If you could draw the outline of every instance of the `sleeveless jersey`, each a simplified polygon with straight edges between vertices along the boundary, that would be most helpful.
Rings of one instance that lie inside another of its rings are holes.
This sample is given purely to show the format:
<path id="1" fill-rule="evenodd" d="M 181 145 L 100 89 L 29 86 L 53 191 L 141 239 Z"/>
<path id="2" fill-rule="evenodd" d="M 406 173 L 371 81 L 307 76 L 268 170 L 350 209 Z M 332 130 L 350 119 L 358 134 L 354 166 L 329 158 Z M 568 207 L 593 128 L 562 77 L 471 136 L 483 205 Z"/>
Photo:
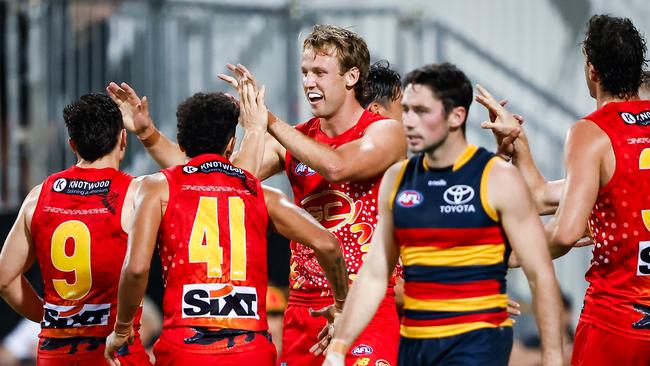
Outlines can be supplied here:
<path id="1" fill-rule="evenodd" d="M 287 150 L 285 162 L 286 174 L 291 184 L 296 205 L 306 210 L 324 227 L 338 237 L 345 260 L 350 280 L 354 279 L 370 246 L 371 237 L 377 222 L 377 199 L 379 186 L 383 174 L 363 181 L 336 183 L 330 183 L 310 167 L 295 158 Z M 305 303 L 327 305 L 332 301 L 328 283 L 312 249 L 292 241 L 291 245 L 290 276 L 290 303 Z M 320 118 L 314 118 L 305 123 L 296 126 L 296 129 L 315 140 L 335 148 L 360 138 L 372 123 L 386 118 L 380 115 L 364 111 L 357 124 L 338 136 L 330 137 L 320 130 Z M 388 291 L 392 293 L 393 280 Z"/>
<path id="2" fill-rule="evenodd" d="M 404 161 L 390 198 L 396 241 L 400 247 L 405 280 L 405 302 L 400 335 L 410 338 L 436 338 L 452 336 L 479 329 L 512 325 L 506 312 L 507 303 L 506 284 L 507 262 L 511 250 L 494 210 L 487 202 L 487 176 L 497 157 L 483 148 L 470 145 L 453 166 L 445 168 L 428 168 L 422 153 Z"/>
<path id="3" fill-rule="evenodd" d="M 593 257 L 586 278 L 589 283 L 581 319 L 586 322 L 627 337 L 650 341 L 650 193 L 650 118 L 650 101 L 633 101 L 628 102 L 609 103 L 585 118 L 597 124 L 609 137 L 616 158 L 616 168 L 611 180 L 599 190 L 596 202 L 589 219 L 589 229 L 594 242 Z"/>
<path id="4" fill-rule="evenodd" d="M 162 171 L 169 183 L 169 201 L 158 232 L 158 249 L 163 267 L 163 279 L 165 287 L 163 302 L 163 330 L 201 327 L 210 330 L 226 330 L 263 331 L 268 328 L 265 307 L 267 281 L 267 229 L 268 215 L 260 182 L 248 172 L 234 166 L 224 157 L 214 154 L 203 154 L 192 159 L 185 165 L 173 167 Z"/>
<path id="5" fill-rule="evenodd" d="M 127 248 L 127 234 L 122 230 L 121 217 L 125 196 L 133 177 L 112 168 L 97 169 L 73 167 L 50 176 L 43 182 L 41 192 L 31 221 L 31 233 L 44 285 L 44 315 L 40 337 L 55 338 L 84 337 L 106 337 L 112 332 L 116 315 L 118 285 Z M 138 314 L 136 328 L 139 322 Z"/>

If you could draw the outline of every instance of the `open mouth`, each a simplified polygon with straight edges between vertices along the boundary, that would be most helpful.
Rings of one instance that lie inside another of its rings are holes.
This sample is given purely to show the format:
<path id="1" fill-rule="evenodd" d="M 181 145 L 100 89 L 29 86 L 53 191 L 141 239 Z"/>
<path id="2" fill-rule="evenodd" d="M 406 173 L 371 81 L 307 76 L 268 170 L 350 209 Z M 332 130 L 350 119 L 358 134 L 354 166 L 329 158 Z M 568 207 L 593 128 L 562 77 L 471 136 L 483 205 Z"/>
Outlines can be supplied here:
<path id="1" fill-rule="evenodd" d="M 322 100 L 323 98 L 322 94 L 321 94 L 314 92 L 308 92 L 307 95 L 307 97 L 310 103 L 316 103 Z"/>

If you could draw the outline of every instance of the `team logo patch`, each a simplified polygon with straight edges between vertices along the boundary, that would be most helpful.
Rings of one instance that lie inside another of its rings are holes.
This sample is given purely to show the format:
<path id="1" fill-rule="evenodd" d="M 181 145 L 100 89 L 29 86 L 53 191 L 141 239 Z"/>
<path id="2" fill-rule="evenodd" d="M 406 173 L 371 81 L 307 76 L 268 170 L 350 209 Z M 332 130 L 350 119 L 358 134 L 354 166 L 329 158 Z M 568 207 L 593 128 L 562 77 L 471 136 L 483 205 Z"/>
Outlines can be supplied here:
<path id="1" fill-rule="evenodd" d="M 449 204 L 453 205 L 457 205 L 464 204 L 470 201 L 474 196 L 474 191 L 472 187 L 465 185 L 454 185 L 446 190 L 443 195 L 443 199 Z"/>
<path id="2" fill-rule="evenodd" d="M 85 196 L 92 195 L 106 195 L 110 190 L 111 180 L 90 181 L 74 179 L 59 178 L 52 184 L 52 191 L 64 194 Z"/>
<path id="3" fill-rule="evenodd" d="M 640 241 L 639 244 L 638 265 L 637 268 L 637 276 L 650 276 L 650 241 Z"/>
<path id="4" fill-rule="evenodd" d="M 406 208 L 415 207 L 419 205 L 423 202 L 423 195 L 419 192 L 415 190 L 407 190 L 400 192 L 396 200 L 399 205 Z"/>
<path id="5" fill-rule="evenodd" d="M 233 286 L 229 284 L 192 284 L 183 286 L 182 309 L 182 318 L 205 317 L 251 318 L 259 319 L 258 311 L 257 307 L 258 303 L 258 296 L 255 287 Z"/>
<path id="6" fill-rule="evenodd" d="M 305 164 L 301 162 L 298 162 L 295 167 L 294 171 L 296 175 L 305 177 L 313 175 L 316 173 L 314 170 Z"/>
<path id="7" fill-rule="evenodd" d="M 650 110 L 647 110 L 636 114 L 627 112 L 621 112 L 620 115 L 623 120 L 626 124 L 638 124 L 644 126 L 650 125 Z"/>
<path id="8" fill-rule="evenodd" d="M 390 363 L 387 361 L 383 359 L 380 359 L 375 362 L 375 366 L 390 366 Z"/>
<path id="9" fill-rule="evenodd" d="M 352 355 L 357 356 L 362 356 L 369 355 L 373 353 L 373 348 L 370 346 L 365 344 L 361 344 L 357 346 L 351 351 Z"/>
<path id="10" fill-rule="evenodd" d="M 86 304 L 78 306 L 62 306 L 46 303 L 44 306 L 44 315 L 41 324 L 43 328 L 68 328 L 107 325 L 110 313 L 110 304 Z"/>

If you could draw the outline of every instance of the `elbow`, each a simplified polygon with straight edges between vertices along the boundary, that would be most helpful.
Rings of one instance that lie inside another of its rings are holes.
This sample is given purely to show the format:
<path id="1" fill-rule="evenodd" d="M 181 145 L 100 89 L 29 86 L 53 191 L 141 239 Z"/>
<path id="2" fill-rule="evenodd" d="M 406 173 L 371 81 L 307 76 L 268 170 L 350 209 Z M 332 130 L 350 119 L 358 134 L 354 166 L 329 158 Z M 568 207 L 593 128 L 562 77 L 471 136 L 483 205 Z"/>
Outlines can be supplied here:
<path id="1" fill-rule="evenodd" d="M 341 251 L 339 242 L 337 238 L 331 233 L 327 232 L 327 236 L 318 241 L 314 243 L 314 248 L 318 255 L 320 257 L 329 261 L 334 261 L 337 257 L 341 256 Z"/>
<path id="2" fill-rule="evenodd" d="M 327 166 L 324 170 L 323 177 L 328 181 L 332 183 L 342 183 L 346 181 L 350 180 L 349 174 L 347 172 L 343 164 L 334 163 L 336 164 L 331 164 Z"/>
<path id="3" fill-rule="evenodd" d="M 148 278 L 149 273 L 150 269 L 150 263 L 144 264 L 137 264 L 139 265 L 130 264 L 126 266 L 123 272 L 123 279 L 131 281 L 140 281 Z"/>
<path id="4" fill-rule="evenodd" d="M 552 244 L 559 247 L 566 248 L 571 248 L 575 245 L 576 241 L 580 239 L 580 236 L 572 232 L 573 231 L 565 230 L 558 229 L 553 232 L 551 239 Z"/>

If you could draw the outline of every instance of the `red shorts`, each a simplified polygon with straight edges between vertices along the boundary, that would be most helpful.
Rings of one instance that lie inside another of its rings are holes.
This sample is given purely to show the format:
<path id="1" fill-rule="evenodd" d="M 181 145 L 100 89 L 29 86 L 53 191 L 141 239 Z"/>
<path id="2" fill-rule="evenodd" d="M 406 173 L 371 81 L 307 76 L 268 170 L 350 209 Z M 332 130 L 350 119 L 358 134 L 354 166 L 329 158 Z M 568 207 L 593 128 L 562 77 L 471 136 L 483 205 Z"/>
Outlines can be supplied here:
<path id="1" fill-rule="evenodd" d="M 104 356 L 105 343 L 96 348 L 90 351 L 86 351 L 87 343 L 83 343 L 76 345 L 67 345 L 51 350 L 42 350 L 43 338 L 39 342 L 39 349 L 37 355 L 37 366 L 98 366 L 109 365 Z M 152 365 L 148 355 L 145 351 L 138 338 L 134 345 L 129 346 L 128 350 L 128 354 L 117 357 L 122 366 L 150 366 Z M 68 353 L 74 348 L 77 350 L 73 355 Z"/>
<path id="2" fill-rule="evenodd" d="M 199 346 L 195 345 L 185 347 L 185 345 L 170 341 L 163 333 L 155 344 L 153 350 L 155 358 L 155 365 L 172 366 L 183 366 L 190 365 L 199 366 L 204 365 L 237 366 L 251 365 L 260 366 L 274 366 L 277 357 L 277 353 L 274 345 L 269 339 L 262 335 L 257 335 L 243 347 L 234 347 L 228 351 L 215 352 L 216 348 L 208 346 L 205 351 L 201 351 Z M 242 338 L 247 336 L 236 336 Z"/>
<path id="3" fill-rule="evenodd" d="M 390 298 L 381 303 L 374 317 L 352 346 L 346 358 L 346 366 L 372 366 L 379 365 L 384 366 L 397 365 L 397 356 L 399 345 L 399 321 L 394 299 Z M 322 317 L 314 318 L 309 313 L 310 306 L 296 305 L 289 304 L 285 312 L 283 330 L 282 353 L 277 364 L 283 366 L 320 365 L 324 360 L 324 356 L 314 356 L 308 350 L 319 341 L 317 336 L 326 324 L 326 320 Z"/>
<path id="4" fill-rule="evenodd" d="M 619 335 L 597 327 L 591 324 L 580 321 L 577 326 L 571 364 L 574 366 L 591 366 L 632 365 L 645 366 L 650 365 L 650 341 L 643 341 L 634 339 Z"/>

